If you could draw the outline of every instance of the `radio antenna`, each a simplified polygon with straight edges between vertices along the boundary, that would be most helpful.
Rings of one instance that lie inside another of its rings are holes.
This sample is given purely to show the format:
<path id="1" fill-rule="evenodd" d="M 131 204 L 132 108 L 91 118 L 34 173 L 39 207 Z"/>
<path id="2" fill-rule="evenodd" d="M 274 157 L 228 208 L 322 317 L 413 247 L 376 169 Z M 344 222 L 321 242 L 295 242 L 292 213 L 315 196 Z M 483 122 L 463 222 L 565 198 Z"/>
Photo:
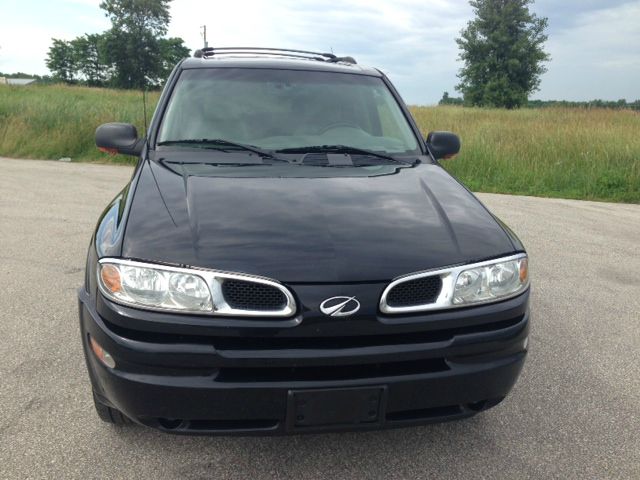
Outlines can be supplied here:
<path id="1" fill-rule="evenodd" d="M 143 93 L 143 105 L 144 125 L 144 136 L 146 139 L 148 129 L 147 120 L 147 115 L 146 94 L 147 92 L 146 81 L 144 85 L 142 95 Z"/>
<path id="2" fill-rule="evenodd" d="M 205 25 L 203 25 L 199 28 L 201 28 L 201 36 L 203 37 L 204 47 L 204 48 L 208 48 L 207 33 L 207 26 Z"/>

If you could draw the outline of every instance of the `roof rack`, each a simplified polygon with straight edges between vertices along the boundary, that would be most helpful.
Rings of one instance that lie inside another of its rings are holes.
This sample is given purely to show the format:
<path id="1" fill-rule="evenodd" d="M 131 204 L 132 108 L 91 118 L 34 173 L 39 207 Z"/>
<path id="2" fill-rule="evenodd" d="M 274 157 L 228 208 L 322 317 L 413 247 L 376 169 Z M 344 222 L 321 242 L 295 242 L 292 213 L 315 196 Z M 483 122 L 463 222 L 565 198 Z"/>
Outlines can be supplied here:
<path id="1" fill-rule="evenodd" d="M 356 60 L 351 56 L 339 57 L 331 53 L 313 52 L 311 51 L 273 48 L 255 47 L 209 47 L 200 49 L 194 51 L 194 57 L 199 58 L 210 58 L 222 55 L 259 55 L 306 59 L 334 63 L 343 62 L 341 63 L 357 64 Z"/>

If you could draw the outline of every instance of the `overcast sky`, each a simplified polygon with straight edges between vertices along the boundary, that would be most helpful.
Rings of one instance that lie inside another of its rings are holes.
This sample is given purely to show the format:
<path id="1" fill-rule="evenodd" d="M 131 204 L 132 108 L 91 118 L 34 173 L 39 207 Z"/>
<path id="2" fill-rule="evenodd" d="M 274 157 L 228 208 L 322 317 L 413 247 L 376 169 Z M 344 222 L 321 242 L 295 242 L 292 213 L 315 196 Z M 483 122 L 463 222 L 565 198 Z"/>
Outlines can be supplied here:
<path id="1" fill-rule="evenodd" d="M 174 0 L 171 8 L 172 20 L 168 34 L 183 38 L 190 49 L 201 47 L 200 25 L 207 24 L 210 46 L 269 46 L 325 51 L 331 49 L 337 54 L 353 56 L 361 63 L 378 67 L 388 74 L 409 104 L 435 104 L 445 90 L 455 95 L 456 74 L 460 66 L 455 38 L 473 15 L 467 0 L 270 0 L 266 1 L 236 0 Z M 640 99 L 640 0 L 537 0 L 533 8 L 539 15 L 548 17 L 550 25 L 547 49 L 552 57 L 540 88 L 533 98 L 577 100 L 602 99 Z M 0 0 L 0 72 L 48 73 L 44 60 L 52 38 L 72 39 L 80 34 L 102 32 L 110 26 L 99 6 L 100 0 Z"/>

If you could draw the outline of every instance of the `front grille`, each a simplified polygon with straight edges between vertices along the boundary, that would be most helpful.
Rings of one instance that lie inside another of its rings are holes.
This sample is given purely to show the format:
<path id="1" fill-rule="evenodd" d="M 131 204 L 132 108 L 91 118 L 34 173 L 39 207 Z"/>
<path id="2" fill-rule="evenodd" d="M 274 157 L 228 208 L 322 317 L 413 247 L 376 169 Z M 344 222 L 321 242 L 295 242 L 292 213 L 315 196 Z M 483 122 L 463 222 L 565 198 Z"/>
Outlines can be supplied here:
<path id="1" fill-rule="evenodd" d="M 403 282 L 396 285 L 387 293 L 386 302 L 390 307 L 406 307 L 430 304 L 435 302 L 442 288 L 442 281 L 439 275 L 433 275 Z"/>
<path id="2" fill-rule="evenodd" d="M 234 279 L 226 279 L 222 285 L 222 293 L 227 304 L 234 309 L 260 311 L 278 311 L 286 307 L 287 303 L 286 297 L 282 291 L 271 285 Z"/>

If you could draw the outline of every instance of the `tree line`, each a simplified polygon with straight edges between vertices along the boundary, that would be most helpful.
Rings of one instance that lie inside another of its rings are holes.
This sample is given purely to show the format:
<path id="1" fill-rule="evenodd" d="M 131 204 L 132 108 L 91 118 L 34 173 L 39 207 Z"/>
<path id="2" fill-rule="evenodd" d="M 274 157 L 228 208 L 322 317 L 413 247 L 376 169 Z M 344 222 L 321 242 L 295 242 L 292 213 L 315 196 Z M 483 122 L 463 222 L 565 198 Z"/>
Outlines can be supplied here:
<path id="1" fill-rule="evenodd" d="M 184 44 L 183 39 L 175 37 L 166 38 L 170 18 L 169 9 L 170 0 L 102 0 L 100 7 L 111 22 L 111 28 L 103 33 L 86 34 L 69 41 L 54 38 L 45 62 L 51 72 L 54 80 L 70 83 L 77 83 L 93 86 L 105 86 L 129 89 L 155 88 L 160 86 L 178 61 L 189 55 L 189 50 Z"/>
<path id="2" fill-rule="evenodd" d="M 540 17 L 529 11 L 535 0 L 469 0 L 475 14 L 456 40 L 460 52 L 459 56 L 462 66 L 458 73 L 459 83 L 455 88 L 463 96 L 451 97 L 446 91 L 439 104 L 503 108 L 559 106 L 575 107 L 638 108 L 638 102 L 596 100 L 588 102 L 547 101 L 529 100 L 530 96 L 539 89 L 541 77 L 550 58 L 544 47 L 547 37 L 548 18 Z M 159 87 L 179 60 L 190 54 L 181 38 L 165 38 L 170 20 L 169 7 L 170 0 L 102 0 L 100 7 L 111 21 L 112 28 L 100 34 L 86 34 L 69 41 L 54 38 L 46 61 L 54 80 L 96 86 L 110 86 L 118 88 L 132 88 Z"/>
<path id="3" fill-rule="evenodd" d="M 521 106 L 528 108 L 541 108 L 552 107 L 575 108 L 597 108 L 622 109 L 640 110 L 640 100 L 628 101 L 625 99 L 614 101 L 595 99 L 596 100 L 584 101 L 548 100 L 529 100 Z M 446 90 L 437 105 L 460 106 L 465 106 L 465 101 L 463 97 L 452 97 Z"/>

